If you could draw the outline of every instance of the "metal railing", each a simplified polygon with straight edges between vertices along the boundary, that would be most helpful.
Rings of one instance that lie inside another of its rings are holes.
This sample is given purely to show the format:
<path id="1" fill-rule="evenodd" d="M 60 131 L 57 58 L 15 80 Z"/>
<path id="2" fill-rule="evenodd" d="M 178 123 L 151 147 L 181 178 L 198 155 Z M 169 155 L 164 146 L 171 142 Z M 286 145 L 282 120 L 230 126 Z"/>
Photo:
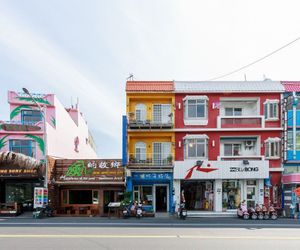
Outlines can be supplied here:
<path id="1" fill-rule="evenodd" d="M 133 165 L 152 166 L 171 166 L 173 163 L 173 156 L 170 154 L 129 154 L 128 161 L 128 165 L 135 166 Z"/>
<path id="2" fill-rule="evenodd" d="M 265 121 L 264 116 L 218 116 L 217 127 L 220 128 L 264 128 L 265 124 Z"/>

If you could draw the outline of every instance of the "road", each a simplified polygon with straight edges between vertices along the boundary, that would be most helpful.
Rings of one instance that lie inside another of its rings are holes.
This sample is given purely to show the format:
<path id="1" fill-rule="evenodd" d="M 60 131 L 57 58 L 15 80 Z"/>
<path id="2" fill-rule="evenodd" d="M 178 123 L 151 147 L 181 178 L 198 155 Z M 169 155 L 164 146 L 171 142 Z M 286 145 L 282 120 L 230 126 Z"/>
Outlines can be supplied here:
<path id="1" fill-rule="evenodd" d="M 181 249 L 194 249 L 251 250 L 270 249 L 275 250 L 290 249 L 299 249 L 300 243 L 300 229 L 283 228 L 265 228 L 261 229 L 255 228 L 169 228 L 152 227 L 150 228 L 142 227 L 40 227 L 0 227 L 0 249 L 17 249 L 27 250 L 44 249 L 84 250 L 97 249 L 147 250 L 162 249 L 170 249 L 174 250 Z"/>

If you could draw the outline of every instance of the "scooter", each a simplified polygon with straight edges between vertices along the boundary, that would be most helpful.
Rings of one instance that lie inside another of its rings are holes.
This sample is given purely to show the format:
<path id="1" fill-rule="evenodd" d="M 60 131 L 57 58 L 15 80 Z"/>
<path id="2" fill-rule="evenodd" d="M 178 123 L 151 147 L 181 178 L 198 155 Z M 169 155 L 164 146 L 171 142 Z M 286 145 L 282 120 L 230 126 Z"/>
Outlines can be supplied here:
<path id="1" fill-rule="evenodd" d="M 142 203 L 140 203 L 137 205 L 136 216 L 139 220 L 142 216 Z"/>
<path id="2" fill-rule="evenodd" d="M 266 206 L 264 205 L 262 205 L 263 218 L 266 220 L 270 219 L 269 218 L 269 212 Z"/>
<path id="3" fill-rule="evenodd" d="M 248 220 L 250 217 L 250 213 L 249 215 L 248 210 L 246 206 L 246 205 L 241 204 L 239 208 L 237 210 L 237 216 L 240 218 L 244 218 L 242 219 Z"/>
<path id="4" fill-rule="evenodd" d="M 187 216 L 187 211 L 185 207 L 185 203 L 181 203 L 180 205 L 179 212 L 179 218 L 185 220 Z"/>
<path id="5" fill-rule="evenodd" d="M 251 206 L 248 210 L 248 212 L 250 216 L 251 219 L 255 220 L 259 217 L 258 216 L 254 208 L 252 207 Z"/>
<path id="6" fill-rule="evenodd" d="M 255 211 L 257 214 L 257 216 L 259 220 L 263 220 L 264 219 L 264 215 L 262 210 L 260 206 L 257 204 L 256 203 Z"/>
<path id="7" fill-rule="evenodd" d="M 130 209 L 130 205 L 128 206 L 124 206 L 122 213 L 123 214 L 123 218 L 125 219 L 130 217 L 131 213 Z"/>
<path id="8" fill-rule="evenodd" d="M 278 219 L 278 215 L 276 210 L 275 209 L 272 205 L 270 205 L 269 210 L 269 215 L 272 220 L 274 220 Z"/>

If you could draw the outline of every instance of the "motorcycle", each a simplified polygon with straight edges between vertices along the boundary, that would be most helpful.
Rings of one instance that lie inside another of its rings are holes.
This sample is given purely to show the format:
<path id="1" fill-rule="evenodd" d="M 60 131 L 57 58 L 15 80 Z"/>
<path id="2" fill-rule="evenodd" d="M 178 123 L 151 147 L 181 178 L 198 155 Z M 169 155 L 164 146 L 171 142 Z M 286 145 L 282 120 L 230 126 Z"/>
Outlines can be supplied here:
<path id="1" fill-rule="evenodd" d="M 180 205 L 179 212 L 179 218 L 185 220 L 187 216 L 187 211 L 185 207 L 185 203 L 181 203 Z"/>
<path id="2" fill-rule="evenodd" d="M 130 217 L 131 213 L 130 209 L 130 205 L 128 206 L 124 206 L 122 213 L 123 214 L 123 218 L 125 219 Z"/>
<path id="3" fill-rule="evenodd" d="M 258 216 L 254 208 L 252 207 L 251 206 L 248 210 L 248 212 L 250 216 L 251 219 L 255 220 L 259 217 Z"/>
<path id="4" fill-rule="evenodd" d="M 142 207 L 142 203 L 139 203 L 137 206 L 136 212 L 136 216 L 139 220 L 142 216 L 143 208 Z"/>
<path id="5" fill-rule="evenodd" d="M 259 220 L 263 220 L 264 218 L 264 214 L 261 208 L 258 204 L 256 204 L 255 211 L 257 213 L 257 217 Z"/>
<path id="6" fill-rule="evenodd" d="M 264 205 L 262 205 L 263 218 L 266 220 L 269 219 L 269 212 L 266 206 Z"/>
<path id="7" fill-rule="evenodd" d="M 237 216 L 240 218 L 244 218 L 242 219 L 248 220 L 250 218 L 250 214 L 248 212 L 246 205 L 241 204 L 239 208 L 237 210 Z"/>
<path id="8" fill-rule="evenodd" d="M 37 208 L 36 207 L 36 211 L 33 212 L 33 217 L 36 218 L 40 219 L 44 217 L 52 217 L 54 216 L 54 212 L 53 208 L 49 207 L 51 206 L 46 205 L 45 207 Z"/>
<path id="9" fill-rule="evenodd" d="M 269 215 L 272 220 L 274 220 L 278 219 L 278 215 L 276 210 L 275 209 L 272 205 L 270 205 L 269 210 Z"/>

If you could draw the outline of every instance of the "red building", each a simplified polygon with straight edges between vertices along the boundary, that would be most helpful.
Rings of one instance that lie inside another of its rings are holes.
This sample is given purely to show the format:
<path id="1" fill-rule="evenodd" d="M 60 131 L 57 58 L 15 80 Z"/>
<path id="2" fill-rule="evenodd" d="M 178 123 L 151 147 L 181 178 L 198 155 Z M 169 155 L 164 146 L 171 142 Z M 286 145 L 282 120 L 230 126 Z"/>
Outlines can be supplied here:
<path id="1" fill-rule="evenodd" d="M 267 204 L 272 203 L 280 207 L 280 189 L 282 165 L 281 160 L 281 133 L 280 100 L 284 89 L 280 82 L 268 81 L 254 82 L 250 81 L 236 82 L 181 82 L 175 81 L 175 152 L 174 181 L 175 197 L 177 201 L 185 199 L 188 210 L 208 210 L 218 212 L 235 209 L 241 201 L 246 200 L 249 206 L 263 203 Z"/>

